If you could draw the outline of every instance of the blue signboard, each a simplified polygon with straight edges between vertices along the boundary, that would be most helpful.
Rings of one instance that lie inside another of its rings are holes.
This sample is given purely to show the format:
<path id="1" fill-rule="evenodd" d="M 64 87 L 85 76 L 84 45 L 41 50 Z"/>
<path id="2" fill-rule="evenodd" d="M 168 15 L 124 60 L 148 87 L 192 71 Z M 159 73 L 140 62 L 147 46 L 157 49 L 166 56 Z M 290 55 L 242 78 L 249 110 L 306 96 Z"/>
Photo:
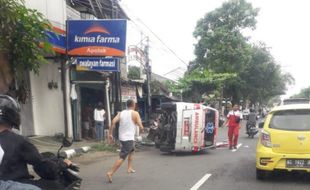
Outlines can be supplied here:
<path id="1" fill-rule="evenodd" d="M 78 57 L 77 59 L 77 63 L 76 70 L 79 71 L 111 71 L 118 72 L 119 70 L 119 59 L 115 58 L 107 58 L 83 57 Z"/>
<path id="2" fill-rule="evenodd" d="M 48 42 L 53 46 L 53 50 L 56 52 L 63 54 L 67 53 L 66 52 L 65 38 L 66 38 L 64 34 L 61 34 L 54 31 L 45 31 L 46 35 L 47 33 Z"/>
<path id="3" fill-rule="evenodd" d="M 67 20 L 67 51 L 69 55 L 76 56 L 114 56 L 121 57 L 125 56 L 126 44 L 126 30 L 127 20 Z"/>

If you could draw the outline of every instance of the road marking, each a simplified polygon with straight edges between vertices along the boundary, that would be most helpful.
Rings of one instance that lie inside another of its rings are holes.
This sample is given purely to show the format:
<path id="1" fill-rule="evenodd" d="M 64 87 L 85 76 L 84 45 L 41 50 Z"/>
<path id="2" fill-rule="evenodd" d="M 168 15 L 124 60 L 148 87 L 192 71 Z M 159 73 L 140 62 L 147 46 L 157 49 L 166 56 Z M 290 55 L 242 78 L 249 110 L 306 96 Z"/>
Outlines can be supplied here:
<path id="1" fill-rule="evenodd" d="M 198 190 L 201 186 L 202 185 L 204 184 L 206 180 L 208 180 L 211 176 L 211 174 L 205 174 L 191 189 L 189 190 Z"/>
<path id="2" fill-rule="evenodd" d="M 237 145 L 237 149 L 233 149 L 232 152 L 236 152 L 242 145 L 242 143 L 240 143 Z"/>
<path id="3" fill-rule="evenodd" d="M 247 145 L 245 145 L 244 148 L 251 148 Z"/>

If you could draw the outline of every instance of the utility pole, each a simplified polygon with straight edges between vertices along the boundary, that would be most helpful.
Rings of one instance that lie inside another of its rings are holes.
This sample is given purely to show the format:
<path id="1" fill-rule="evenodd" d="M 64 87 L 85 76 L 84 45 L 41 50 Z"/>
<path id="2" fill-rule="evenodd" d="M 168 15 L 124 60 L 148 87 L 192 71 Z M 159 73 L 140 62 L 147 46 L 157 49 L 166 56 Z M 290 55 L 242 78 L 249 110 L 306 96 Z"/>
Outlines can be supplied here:
<path id="1" fill-rule="evenodd" d="M 151 109 L 152 109 L 151 104 L 151 91 L 150 87 L 151 77 L 151 71 L 149 55 L 149 37 L 147 37 L 147 42 L 145 48 L 146 63 L 146 67 L 147 83 L 147 109 L 148 121 L 150 121 Z"/>
<path id="2" fill-rule="evenodd" d="M 64 113 L 64 123 L 65 131 L 64 129 L 65 135 L 66 139 L 67 138 L 69 137 L 68 120 L 68 113 L 67 94 L 68 96 L 67 87 L 67 74 L 66 63 L 68 63 L 64 60 L 60 62 L 61 68 L 61 80 L 62 88 L 63 94 L 62 92 L 63 97 Z"/>
<path id="3" fill-rule="evenodd" d="M 119 111 L 121 110 L 121 81 L 120 72 L 115 72 L 114 75 L 113 80 L 114 78 L 114 83 L 115 89 L 114 87 L 115 93 L 114 112 L 114 115 Z M 117 19 L 118 17 L 118 13 L 117 0 L 112 0 L 112 19 Z M 120 69 L 120 64 L 119 67 Z"/>

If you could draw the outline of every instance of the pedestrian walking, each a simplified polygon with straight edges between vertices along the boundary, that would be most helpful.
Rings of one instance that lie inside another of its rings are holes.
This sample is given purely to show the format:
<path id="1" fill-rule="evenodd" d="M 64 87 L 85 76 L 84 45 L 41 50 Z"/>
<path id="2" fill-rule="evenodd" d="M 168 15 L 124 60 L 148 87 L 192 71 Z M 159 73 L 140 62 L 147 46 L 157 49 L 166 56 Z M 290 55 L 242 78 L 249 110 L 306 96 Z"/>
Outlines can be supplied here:
<path id="1" fill-rule="evenodd" d="M 236 104 L 232 107 L 234 108 L 229 112 L 227 116 L 227 120 L 225 124 L 226 125 L 228 126 L 228 130 L 229 148 L 230 150 L 235 149 L 237 149 L 238 137 L 239 137 L 240 123 L 242 119 L 243 119 L 242 114 L 239 110 L 239 106 L 240 105 Z"/>
<path id="2" fill-rule="evenodd" d="M 130 173 L 134 173 L 135 171 L 132 166 L 134 150 L 134 141 L 136 131 L 136 127 L 137 125 L 140 129 L 141 132 L 144 128 L 142 124 L 141 119 L 139 114 L 135 109 L 135 101 L 131 100 L 128 100 L 126 104 L 127 105 L 127 109 L 117 114 L 112 121 L 112 123 L 109 129 L 109 137 L 112 142 L 113 140 L 113 128 L 114 130 L 116 124 L 119 123 L 119 138 L 121 145 L 121 150 L 119 155 L 119 159 L 117 159 L 111 170 L 107 173 L 108 180 L 111 184 L 112 182 L 112 177 L 113 175 L 118 169 L 126 159 L 128 155 L 128 163 L 127 172 Z"/>
<path id="3" fill-rule="evenodd" d="M 104 124 L 105 114 L 105 110 L 103 108 L 103 103 L 101 102 L 100 101 L 94 111 L 94 118 L 96 130 L 96 138 L 98 141 L 102 141 L 104 136 L 103 137 L 104 131 L 103 133 L 104 129 Z"/>

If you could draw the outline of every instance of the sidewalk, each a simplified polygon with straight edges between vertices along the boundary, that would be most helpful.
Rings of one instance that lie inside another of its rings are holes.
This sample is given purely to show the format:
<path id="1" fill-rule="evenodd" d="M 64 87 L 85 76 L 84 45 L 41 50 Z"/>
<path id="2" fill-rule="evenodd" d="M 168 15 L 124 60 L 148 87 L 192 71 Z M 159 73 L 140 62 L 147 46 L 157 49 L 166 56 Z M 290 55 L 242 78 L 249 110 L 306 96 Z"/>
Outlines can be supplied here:
<path id="1" fill-rule="evenodd" d="M 32 143 L 38 148 L 39 152 L 51 152 L 56 154 L 62 143 L 62 139 L 56 138 L 57 137 L 43 136 L 34 136 L 36 137 L 31 137 L 29 138 L 31 143 Z M 73 142 L 72 146 L 68 147 L 64 147 L 61 151 L 61 155 L 67 158 L 70 158 L 78 154 L 85 153 L 89 151 L 90 151 L 91 147 L 99 143 L 93 140 L 85 141 L 87 140 L 83 140 L 78 142 Z"/>
<path id="2" fill-rule="evenodd" d="M 34 136 L 36 137 L 31 137 L 29 138 L 31 142 L 32 143 L 38 148 L 39 152 L 51 152 L 55 154 L 56 154 L 62 143 L 62 139 L 60 138 L 48 136 Z M 97 145 L 101 143 L 94 141 L 96 140 L 81 140 L 83 141 L 73 142 L 72 146 L 63 148 L 60 153 L 62 157 L 70 158 L 74 157 L 74 156 L 89 152 L 94 145 Z M 140 145 L 149 146 L 153 146 L 154 142 L 150 141 L 146 138 L 147 134 L 148 133 L 143 133 L 136 144 L 138 149 L 139 149 Z"/>

